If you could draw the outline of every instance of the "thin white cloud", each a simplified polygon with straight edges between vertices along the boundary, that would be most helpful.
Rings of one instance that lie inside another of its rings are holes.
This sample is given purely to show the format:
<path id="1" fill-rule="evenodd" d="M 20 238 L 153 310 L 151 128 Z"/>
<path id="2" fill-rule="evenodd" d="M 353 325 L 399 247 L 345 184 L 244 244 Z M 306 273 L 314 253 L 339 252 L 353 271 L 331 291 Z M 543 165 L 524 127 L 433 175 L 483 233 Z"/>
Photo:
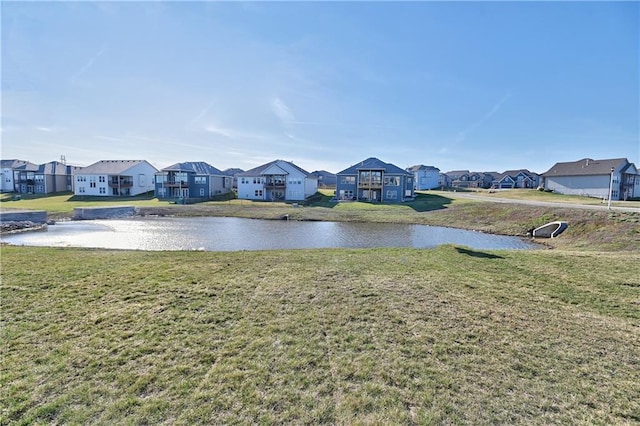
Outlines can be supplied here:
<path id="1" fill-rule="evenodd" d="M 75 84 L 78 79 L 92 67 L 97 59 L 103 54 L 105 50 L 105 46 L 102 46 L 100 50 L 89 59 L 86 64 L 81 67 L 71 79 L 71 84 Z"/>
<path id="2" fill-rule="evenodd" d="M 42 126 L 38 126 L 40 127 L 36 127 L 36 131 L 37 130 L 44 132 L 50 133 L 54 132 L 54 128 Z"/>
<path id="3" fill-rule="evenodd" d="M 230 129 L 219 127 L 215 125 L 207 125 L 209 126 L 205 126 L 204 130 L 208 132 L 220 135 L 229 138 L 233 138 L 234 136 L 234 132 Z"/>
<path id="4" fill-rule="evenodd" d="M 512 96 L 511 93 L 507 93 L 506 95 L 495 104 L 493 106 L 483 117 L 471 126 L 464 130 L 458 133 L 457 142 L 461 142 L 465 140 L 467 135 L 472 132 L 476 130 L 489 120 L 490 118 L 498 112 L 503 104 Z"/>
<path id="5" fill-rule="evenodd" d="M 273 113 L 277 116 L 283 125 L 287 126 L 294 122 L 295 122 L 295 116 L 290 108 L 286 104 L 283 100 L 278 97 L 273 99 L 271 104 Z"/>
<path id="6" fill-rule="evenodd" d="M 209 111 L 212 108 L 215 103 L 215 99 L 212 99 L 207 106 L 206 106 L 187 123 L 187 127 L 188 126 L 192 125 L 204 117 Z"/>

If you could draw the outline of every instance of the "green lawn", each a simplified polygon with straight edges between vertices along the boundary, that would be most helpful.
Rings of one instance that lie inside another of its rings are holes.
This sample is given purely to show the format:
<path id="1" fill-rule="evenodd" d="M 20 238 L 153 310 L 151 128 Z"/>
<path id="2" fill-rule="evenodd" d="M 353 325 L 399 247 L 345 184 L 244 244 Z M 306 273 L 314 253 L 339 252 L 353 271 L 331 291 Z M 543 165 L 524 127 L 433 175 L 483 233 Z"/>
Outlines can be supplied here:
<path id="1" fill-rule="evenodd" d="M 434 249 L 319 250 L 219 253 L 191 252 L 140 252 L 12 247 L 0 247 L 2 263 L 2 327 L 1 424 L 239 424 L 431 424 L 456 423 L 479 424 L 631 424 L 640 422 L 640 253 L 595 253 L 552 250 L 479 252 L 449 245 Z"/>

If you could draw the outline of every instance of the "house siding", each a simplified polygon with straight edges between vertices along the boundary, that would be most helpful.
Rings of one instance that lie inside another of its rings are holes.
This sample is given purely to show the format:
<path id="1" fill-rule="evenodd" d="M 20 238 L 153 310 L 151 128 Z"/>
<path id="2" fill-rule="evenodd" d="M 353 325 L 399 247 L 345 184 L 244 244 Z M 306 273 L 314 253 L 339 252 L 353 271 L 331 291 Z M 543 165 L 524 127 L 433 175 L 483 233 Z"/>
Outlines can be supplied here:
<path id="1" fill-rule="evenodd" d="M 547 177 L 545 180 L 545 189 L 562 194 L 571 195 L 576 195 L 599 198 L 608 199 L 609 193 L 610 175 L 603 175 L 599 176 L 569 176 Z"/>
<path id="2" fill-rule="evenodd" d="M 281 160 L 277 160 L 244 173 L 237 177 L 238 194 L 238 198 L 253 200 L 276 201 L 303 201 L 317 192 L 318 179 L 304 172 L 296 166 L 286 161 Z"/>

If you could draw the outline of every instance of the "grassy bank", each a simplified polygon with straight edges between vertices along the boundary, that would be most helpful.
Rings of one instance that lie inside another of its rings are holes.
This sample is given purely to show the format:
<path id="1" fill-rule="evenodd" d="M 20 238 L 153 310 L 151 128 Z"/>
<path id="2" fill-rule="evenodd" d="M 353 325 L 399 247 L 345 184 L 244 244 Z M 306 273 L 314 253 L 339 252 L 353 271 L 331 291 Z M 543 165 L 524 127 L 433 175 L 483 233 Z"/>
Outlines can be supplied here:
<path id="1" fill-rule="evenodd" d="M 640 421 L 640 282 L 640 254 L 554 251 L 516 252 L 479 252 L 447 245 L 433 250 L 394 249 L 216 253 L 190 252 L 139 252 L 11 247 L 2 247 L 2 329 L 1 424 L 73 423 L 132 424 L 272 423 L 393 424 L 421 423 L 632 424 Z"/>

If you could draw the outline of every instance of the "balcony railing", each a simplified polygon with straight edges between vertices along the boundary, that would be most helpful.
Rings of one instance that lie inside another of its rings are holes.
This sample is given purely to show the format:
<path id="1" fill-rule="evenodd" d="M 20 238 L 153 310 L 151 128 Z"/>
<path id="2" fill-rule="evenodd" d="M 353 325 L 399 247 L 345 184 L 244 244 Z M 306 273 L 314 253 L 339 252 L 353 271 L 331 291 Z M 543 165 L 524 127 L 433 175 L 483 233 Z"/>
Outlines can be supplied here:
<path id="1" fill-rule="evenodd" d="M 116 181 L 112 180 L 107 184 L 112 188 L 129 188 L 133 186 L 133 181 L 131 180 L 123 180 L 119 181 L 115 180 Z"/>
<path id="2" fill-rule="evenodd" d="M 367 189 L 371 188 L 372 189 L 377 189 L 382 188 L 382 182 L 378 181 L 374 181 L 370 182 L 369 181 L 365 181 L 363 182 L 358 182 L 358 188 Z"/>
<path id="3" fill-rule="evenodd" d="M 286 186 L 286 182 L 282 181 L 266 181 L 265 183 L 265 187 L 268 188 L 285 188 Z"/>
<path id="4" fill-rule="evenodd" d="M 163 182 L 163 186 L 166 187 L 176 188 L 177 187 L 182 187 L 187 188 L 189 185 L 187 181 L 166 181 L 168 182 Z"/>

